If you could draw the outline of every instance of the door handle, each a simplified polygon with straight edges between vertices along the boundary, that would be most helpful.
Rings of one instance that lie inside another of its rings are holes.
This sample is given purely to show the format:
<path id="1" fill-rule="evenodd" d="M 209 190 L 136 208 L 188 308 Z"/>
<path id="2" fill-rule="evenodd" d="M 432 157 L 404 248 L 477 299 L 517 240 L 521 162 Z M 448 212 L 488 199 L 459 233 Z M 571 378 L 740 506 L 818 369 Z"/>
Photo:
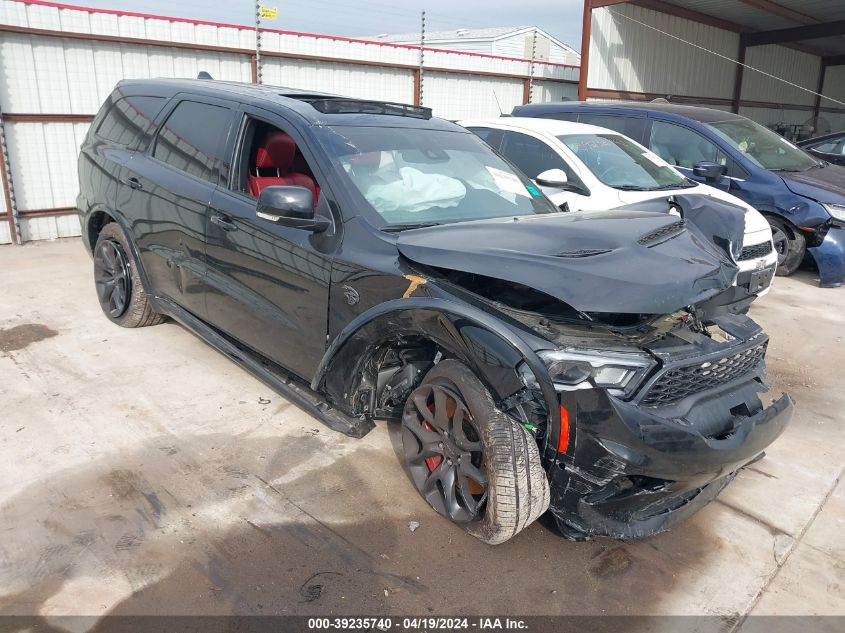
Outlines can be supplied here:
<path id="1" fill-rule="evenodd" d="M 131 177 L 124 181 L 125 185 L 126 183 L 131 189 L 139 190 L 143 189 L 143 184 L 135 177 Z"/>
<path id="2" fill-rule="evenodd" d="M 220 214 L 211 214 L 210 221 L 222 229 L 226 231 L 233 231 L 238 229 L 237 225 L 228 217 L 224 215 Z"/>

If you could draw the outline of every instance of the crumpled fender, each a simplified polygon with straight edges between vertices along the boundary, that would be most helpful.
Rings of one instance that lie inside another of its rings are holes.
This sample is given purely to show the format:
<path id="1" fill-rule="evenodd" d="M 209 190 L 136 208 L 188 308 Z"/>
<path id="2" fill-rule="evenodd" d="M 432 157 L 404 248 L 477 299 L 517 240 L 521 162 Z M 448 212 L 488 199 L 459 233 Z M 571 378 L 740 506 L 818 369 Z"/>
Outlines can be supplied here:
<path id="1" fill-rule="evenodd" d="M 523 387 L 514 369 L 524 361 L 535 375 L 550 413 L 549 424 L 555 427 L 559 424 L 557 397 L 547 370 L 531 346 L 498 319 L 478 308 L 437 297 L 425 296 L 397 299 L 380 304 L 361 314 L 348 324 L 333 341 L 324 355 L 311 384 L 312 390 L 323 393 L 337 407 L 352 412 L 356 405 L 355 399 L 366 370 L 366 365 L 380 346 L 397 337 L 424 337 L 453 354 L 470 367 L 498 399 L 506 398 Z"/>
<path id="2" fill-rule="evenodd" d="M 808 248 L 808 252 L 812 255 L 818 267 L 820 275 L 820 287 L 827 288 L 840 287 L 845 281 L 845 228 L 831 227 L 820 245 Z"/>

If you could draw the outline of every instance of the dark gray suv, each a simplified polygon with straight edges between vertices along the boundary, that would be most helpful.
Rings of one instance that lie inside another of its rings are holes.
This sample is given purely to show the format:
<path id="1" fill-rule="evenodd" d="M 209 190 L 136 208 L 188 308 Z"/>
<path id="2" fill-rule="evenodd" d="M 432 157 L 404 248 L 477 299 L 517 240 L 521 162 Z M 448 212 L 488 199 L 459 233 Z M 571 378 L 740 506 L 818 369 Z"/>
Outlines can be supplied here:
<path id="1" fill-rule="evenodd" d="M 409 481 L 436 511 L 490 544 L 507 540 L 549 509 L 566 535 L 642 536 L 667 528 L 704 505 L 781 433 L 793 410 L 788 395 L 764 407 L 766 336 L 750 318 L 726 311 L 723 296 L 731 292 L 742 233 L 733 207 L 702 207 L 699 199 L 674 200 L 684 220 L 668 213 L 620 210 L 592 215 L 560 213 L 529 181 L 473 134 L 418 107 L 344 98 L 279 88 L 208 81 L 149 80 L 121 82 L 96 117 L 81 150 L 79 208 L 85 243 L 94 256 L 94 283 L 105 316 L 123 327 L 146 326 L 171 316 L 334 429 L 360 438 L 379 420 L 394 422 L 401 433 Z"/>

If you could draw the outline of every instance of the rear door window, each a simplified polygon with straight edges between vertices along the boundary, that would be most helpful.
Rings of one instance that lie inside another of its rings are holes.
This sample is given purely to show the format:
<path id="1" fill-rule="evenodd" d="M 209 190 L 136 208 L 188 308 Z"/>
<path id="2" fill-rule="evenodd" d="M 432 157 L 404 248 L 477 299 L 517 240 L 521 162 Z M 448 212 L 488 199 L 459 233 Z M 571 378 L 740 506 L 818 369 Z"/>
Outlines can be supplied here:
<path id="1" fill-rule="evenodd" d="M 167 100 L 165 97 L 148 96 L 131 96 L 117 99 L 103 118 L 96 131 L 97 136 L 112 143 L 126 147 L 133 146 L 138 142 L 162 108 Z"/>
<path id="2" fill-rule="evenodd" d="M 221 106 L 191 101 L 181 101 L 175 108 L 161 127 L 156 138 L 153 153 L 153 157 L 182 171 L 213 183 L 217 181 L 217 168 L 224 139 L 228 131 L 231 112 L 229 108 Z"/>
<path id="3" fill-rule="evenodd" d="M 645 126 L 645 117 L 632 117 L 602 114 L 582 114 L 578 117 L 580 123 L 598 126 L 612 130 L 629 137 L 639 142 L 642 142 L 643 133 Z"/>
<path id="4" fill-rule="evenodd" d="M 547 170 L 556 168 L 564 171 L 571 180 L 574 176 L 574 172 L 562 157 L 543 141 L 526 134 L 510 131 L 505 131 L 501 148 L 501 154 L 526 174 L 529 178 L 534 179 L 541 173 Z"/>
<path id="5" fill-rule="evenodd" d="M 544 118 L 551 119 L 574 122 L 578 121 L 578 114 L 574 112 L 553 112 L 541 114 L 539 118 Z"/>
<path id="6" fill-rule="evenodd" d="M 744 178 L 748 175 L 729 157 L 718 146 L 698 132 L 680 125 L 663 121 L 653 121 L 648 147 L 655 153 L 672 165 L 683 168 L 692 169 L 696 163 L 704 161 L 714 162 L 726 166 L 728 170 L 727 176 L 738 178 Z"/>

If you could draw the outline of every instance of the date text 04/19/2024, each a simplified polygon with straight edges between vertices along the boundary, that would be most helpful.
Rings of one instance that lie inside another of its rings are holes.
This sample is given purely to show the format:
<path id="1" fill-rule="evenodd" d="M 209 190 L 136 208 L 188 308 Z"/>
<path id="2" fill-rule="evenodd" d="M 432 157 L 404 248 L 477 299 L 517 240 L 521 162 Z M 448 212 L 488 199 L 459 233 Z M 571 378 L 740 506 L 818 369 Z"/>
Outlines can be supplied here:
<path id="1" fill-rule="evenodd" d="M 309 618 L 307 625 L 309 630 L 378 630 L 382 631 L 403 630 L 466 630 L 470 629 L 487 630 L 524 630 L 529 628 L 524 620 L 517 618 L 480 617 L 476 618 L 448 618 L 427 616 L 429 617 L 409 617 L 395 620 L 391 618 L 365 617 L 335 618 Z"/>

